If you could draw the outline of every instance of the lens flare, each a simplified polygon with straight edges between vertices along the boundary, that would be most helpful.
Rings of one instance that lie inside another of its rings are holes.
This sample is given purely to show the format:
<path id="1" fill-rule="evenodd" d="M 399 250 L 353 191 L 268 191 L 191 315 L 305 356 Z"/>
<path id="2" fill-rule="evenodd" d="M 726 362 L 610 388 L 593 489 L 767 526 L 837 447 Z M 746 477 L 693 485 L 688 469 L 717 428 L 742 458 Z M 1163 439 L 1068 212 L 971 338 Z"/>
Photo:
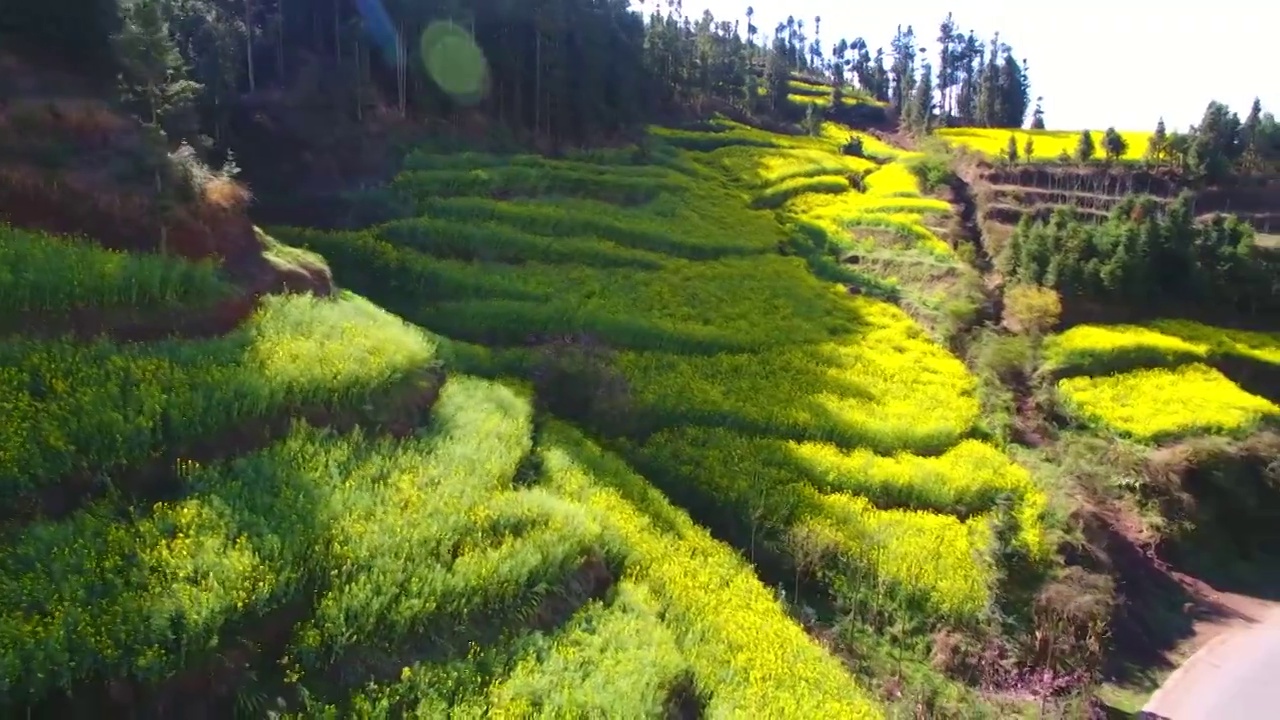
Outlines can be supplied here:
<path id="1" fill-rule="evenodd" d="M 486 94 L 489 80 L 487 60 L 482 49 L 477 45 L 469 32 L 452 22 L 441 21 L 430 24 L 423 33 L 420 46 L 421 54 L 428 76 L 457 102 L 468 104 L 478 103 Z"/>

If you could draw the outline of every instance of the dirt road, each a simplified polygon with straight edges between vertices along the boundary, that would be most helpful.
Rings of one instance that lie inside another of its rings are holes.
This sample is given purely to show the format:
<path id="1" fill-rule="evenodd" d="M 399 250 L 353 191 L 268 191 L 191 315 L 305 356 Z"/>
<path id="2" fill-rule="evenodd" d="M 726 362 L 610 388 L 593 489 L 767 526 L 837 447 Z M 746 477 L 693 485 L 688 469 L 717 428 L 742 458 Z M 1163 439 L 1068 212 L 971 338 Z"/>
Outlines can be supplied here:
<path id="1" fill-rule="evenodd" d="M 1260 621 L 1223 634 L 1202 648 L 1177 670 L 1151 698 L 1140 717 L 1156 720 L 1162 718 L 1169 720 L 1273 720 L 1280 717 L 1280 611 L 1273 610 Z"/>

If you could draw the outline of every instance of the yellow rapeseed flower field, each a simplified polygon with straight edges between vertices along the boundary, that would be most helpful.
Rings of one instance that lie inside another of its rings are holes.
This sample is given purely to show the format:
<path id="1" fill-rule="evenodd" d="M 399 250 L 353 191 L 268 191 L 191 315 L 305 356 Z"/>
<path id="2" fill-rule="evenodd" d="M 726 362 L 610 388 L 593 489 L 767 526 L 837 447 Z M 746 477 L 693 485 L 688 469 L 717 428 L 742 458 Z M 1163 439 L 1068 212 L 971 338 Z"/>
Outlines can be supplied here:
<path id="1" fill-rule="evenodd" d="M 540 453 L 551 486 L 597 510 L 606 531 L 624 537 L 634 554 L 629 563 L 628 576 L 648 584 L 678 644 L 694 671 L 698 685 L 709 694 L 708 714 L 725 717 L 741 714 L 774 718 L 807 718 L 829 715 L 851 718 L 873 718 L 882 716 L 869 699 L 848 677 L 845 669 L 790 620 L 772 595 L 754 579 L 752 570 L 737 555 L 713 538 L 624 463 L 603 452 L 570 427 L 560 423 L 548 423 Z"/>
<path id="2" fill-rule="evenodd" d="M 716 428 L 695 427 L 662 431 L 648 440 L 641 451 L 648 464 L 662 471 L 654 477 L 669 493 L 697 505 L 715 501 L 730 509 L 729 518 L 753 537 L 767 530 L 784 536 L 794 527 L 813 542 L 809 550 L 824 558 L 814 569 L 846 598 L 855 597 L 878 580 L 890 583 L 904 598 L 923 603 L 922 613 L 963 622 L 981 614 L 991 600 L 990 524 L 981 511 L 991 509 L 994 502 L 972 501 L 968 507 L 976 511 L 967 523 L 949 514 L 930 511 L 928 502 L 920 502 L 921 509 L 897 509 L 911 506 L 889 483 L 850 477 L 845 481 L 817 474 L 802 457 L 782 457 L 768 442 Z M 1034 538 L 1034 553 L 1044 553 L 1039 535 L 1043 497 L 1026 486 L 1025 497 L 1032 505 L 1025 514 L 1030 524 L 1023 537 Z M 975 485 L 985 481 L 998 486 L 1002 479 L 993 473 L 973 481 Z M 761 518 L 759 526 L 748 523 L 754 517 Z M 933 492 L 945 494 L 948 488 L 941 486 Z"/>
<path id="3" fill-rule="evenodd" d="M 906 153 L 862 135 L 864 158 L 841 153 L 853 131 L 825 123 L 815 136 L 784 136 L 721 121 L 716 129 L 655 131 L 646 146 L 548 157 L 416 152 L 386 192 L 393 205 L 418 214 L 347 233 L 289 229 L 280 235 L 329 256 L 336 281 L 451 339 L 443 356 L 434 338 L 355 296 L 266 298 L 251 322 L 223 339 L 137 345 L 20 341 L 0 346 L 0 403 L 8 421 L 0 426 L 0 474 L 16 494 L 72 473 L 129 467 L 196 438 L 314 403 L 335 409 L 363 407 L 446 357 L 496 374 L 531 371 L 541 336 L 590 335 L 618 352 L 606 356 L 627 386 L 627 412 L 650 434 L 608 439 L 671 497 L 750 553 L 763 543 L 794 558 L 801 575 L 825 585 L 844 607 L 955 626 L 979 622 L 990 607 L 1004 551 L 1044 558 L 1044 497 L 1025 471 L 973 436 L 978 410 L 975 378 L 898 306 L 846 288 L 862 276 L 837 262 L 833 250 L 888 235 L 942 258 L 947 248 L 935 232 L 950 206 L 922 192 Z M 527 390 L 453 373 L 441 389 L 427 427 L 400 440 L 295 427 L 287 437 L 240 458 L 198 463 L 178 459 L 181 494 L 122 513 L 113 497 L 56 520 L 37 521 L 0 549 L 0 694 L 19 703 L 101 677 L 160 682 L 225 644 L 226 630 L 305 598 L 312 612 L 291 628 L 280 664 L 288 681 L 310 692 L 327 686 L 335 667 L 376 667 L 351 696 L 307 712 L 368 716 L 467 714 L 515 718 L 534 712 L 656 717 L 671 698 L 695 691 L 708 716 L 880 718 L 883 712 L 842 663 L 812 640 L 735 549 L 717 540 L 622 460 L 554 418 L 537 423 Z M 89 292 L 113 302 L 144 303 L 104 279 Z M 43 289 L 27 305 L 55 309 L 65 300 Z M 149 293 L 162 301 L 175 291 L 167 279 Z"/>
<path id="4" fill-rule="evenodd" d="M 1275 417 L 1280 410 L 1274 403 L 1246 391 L 1209 364 L 1221 359 L 1233 358 L 1280 365 L 1280 338 L 1278 334 L 1225 329 L 1183 320 L 1158 320 L 1146 326 L 1124 325 L 1080 325 L 1045 341 L 1043 370 L 1061 379 L 1057 387 L 1068 409 L 1086 422 L 1150 443 L 1195 433 L 1242 434 Z"/>
<path id="5" fill-rule="evenodd" d="M 436 363 L 435 339 L 354 295 L 328 300 L 305 296 L 269 296 L 247 324 L 230 335 L 210 340 L 176 340 L 142 345 L 93 342 L 15 340 L 0 344 L 0 472 L 0 497 L 59 482 L 72 472 L 100 472 L 147 460 L 163 449 L 210 437 L 244 422 L 259 420 L 308 403 L 329 407 L 361 407 L 369 397 Z"/>
<path id="6" fill-rule="evenodd" d="M 827 233 L 831 245 L 858 248 L 893 235 L 937 264 L 952 262 L 950 249 L 935 233 L 952 207 L 943 199 L 925 196 L 910 163 L 919 156 L 827 122 L 816 136 L 785 136 L 718 120 L 713 130 L 656 129 L 646 155 L 624 159 L 647 169 L 612 173 L 582 166 L 597 160 L 520 160 L 544 176 L 517 190 L 528 197 L 498 204 L 486 198 L 497 175 L 448 189 L 447 195 L 471 192 L 479 197 L 428 198 L 428 186 L 414 180 L 401 187 L 436 226 L 406 222 L 354 236 L 293 235 L 302 243 L 338 258 L 337 275 L 369 290 L 392 283 L 400 292 L 386 300 L 415 321 L 465 343 L 467 359 L 493 369 L 519 366 L 525 350 L 489 353 L 480 346 L 516 346 L 535 336 L 585 333 L 619 351 L 613 361 L 626 380 L 631 412 L 643 426 L 662 431 L 637 452 L 683 477 L 685 453 L 713 452 L 705 442 L 661 428 L 704 426 L 723 428 L 741 466 L 760 470 L 763 448 L 744 439 L 751 436 L 796 441 L 793 462 L 809 462 L 812 515 L 795 519 L 778 506 L 764 518 L 775 530 L 827 535 L 846 565 L 886 579 L 936 617 L 975 618 L 990 600 L 990 530 L 1000 498 L 1011 497 L 1019 547 L 1030 556 L 1043 558 L 1043 496 L 1019 470 L 992 448 L 965 443 L 979 415 L 975 380 L 960 361 L 934 342 L 902 309 L 815 278 L 810 260 L 765 254 L 783 220 L 809 223 Z M 922 574 L 909 556 L 870 556 L 856 548 L 872 532 L 903 536 L 902 548 L 946 543 L 933 575 Z M 567 201 L 555 193 L 586 176 L 605 178 L 595 201 Z M 416 171 L 469 173 L 461 158 L 421 156 L 414 159 Z M 605 197 L 613 181 L 657 182 L 652 198 Z M 703 494 L 739 521 L 752 513 L 725 487 Z M 862 469 L 842 469 L 843 489 L 815 456 L 820 446 Z M 617 245 L 667 256 L 657 265 L 622 260 Z M 424 236 L 452 232 L 444 223 L 485 222 L 487 230 L 459 230 L 447 241 Z M 736 244 L 760 251 L 740 259 L 709 250 Z M 856 134 L 867 157 L 845 156 L 840 151 Z M 573 239 L 556 249 L 531 238 L 569 235 Z M 939 461 L 901 456 L 902 452 L 943 455 Z M 379 257 L 379 272 L 366 271 L 368 257 Z M 726 219 L 714 229 L 698 216 Z M 488 173 L 496 158 L 475 158 Z M 525 176 L 508 172 L 506 189 Z M 652 174 L 661 167 L 673 178 Z"/>
<path id="7" fill-rule="evenodd" d="M 1015 136 L 1020 157 L 1029 137 L 1033 141 L 1033 160 L 1055 160 L 1064 152 L 1072 157 L 1082 130 L 1013 130 L 986 128 L 941 128 L 934 133 L 952 145 L 975 151 L 991 157 L 1003 156 L 1006 151 L 1010 134 Z M 1120 131 L 1128 146 L 1122 160 L 1140 161 L 1146 153 L 1148 141 L 1152 133 L 1148 131 Z M 1096 157 L 1102 157 L 1101 143 L 1106 128 L 1090 128 L 1097 150 Z"/>
<path id="8" fill-rule="evenodd" d="M 1078 325 L 1045 341 L 1043 368 L 1059 376 L 1087 374 L 1094 375 L 1137 367 L 1172 366 L 1187 362 L 1204 361 L 1208 355 L 1205 346 L 1146 327 L 1130 325 Z"/>
<path id="9" fill-rule="evenodd" d="M 1110 368 L 1123 369 L 1136 366 L 1175 365 L 1183 362 L 1206 361 L 1221 357 L 1232 357 L 1280 366 L 1280 333 L 1252 331 L 1215 327 L 1187 320 L 1164 319 L 1151 322 L 1147 326 L 1124 325 L 1080 325 L 1049 339 L 1045 345 L 1045 367 L 1057 373 L 1096 374 Z"/>
<path id="10" fill-rule="evenodd" d="M 1265 420 L 1280 420 L 1280 406 L 1244 391 L 1219 371 L 1199 363 L 1169 368 L 1142 369 L 1103 377 L 1074 377 L 1059 381 L 1058 388 L 1069 410 L 1087 422 L 1144 441 L 1152 442 L 1197 433 L 1238 435 L 1249 432 Z"/>
<path id="11" fill-rule="evenodd" d="M 1159 320 L 1150 324 L 1153 328 L 1174 337 L 1203 348 L 1209 354 L 1216 356 L 1232 356 L 1274 365 L 1280 365 L 1280 332 L 1263 332 L 1221 328 L 1185 320 Z"/>
<path id="12" fill-rule="evenodd" d="M 849 314 L 860 326 L 858 331 L 826 343 L 789 345 L 757 354 L 671 355 L 659 352 L 626 352 L 619 359 L 620 368 L 632 384 L 634 397 L 642 408 L 673 424 L 698 423 L 799 439 L 824 440 L 848 446 L 864 446 L 887 452 L 898 450 L 939 450 L 957 442 L 977 420 L 975 381 L 960 361 L 927 338 L 919 326 L 895 306 L 865 297 L 841 298 Z"/>

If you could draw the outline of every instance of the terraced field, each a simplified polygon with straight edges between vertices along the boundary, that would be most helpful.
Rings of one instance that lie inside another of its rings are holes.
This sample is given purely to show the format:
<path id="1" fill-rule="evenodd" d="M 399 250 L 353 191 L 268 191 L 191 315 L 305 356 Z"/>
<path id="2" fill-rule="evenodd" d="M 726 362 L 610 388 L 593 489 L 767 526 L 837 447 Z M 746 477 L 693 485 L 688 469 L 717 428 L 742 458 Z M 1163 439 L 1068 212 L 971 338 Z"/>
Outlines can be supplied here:
<path id="1" fill-rule="evenodd" d="M 1157 442 L 1201 434 L 1214 434 L 1239 437 L 1280 421 L 1276 379 L 1280 376 L 1280 334 L 1221 329 L 1186 320 L 1154 321 L 1149 327 L 1080 325 L 1049 340 L 1046 345 L 1044 370 L 1057 379 L 1057 389 L 1068 411 L 1086 424 L 1144 442 Z"/>
<path id="2" fill-rule="evenodd" d="M 981 293 L 978 275 L 944 237 L 957 241 L 952 203 L 925 193 L 913 168 L 925 155 L 897 148 L 872 135 L 827 122 L 819 138 L 792 137 L 785 139 L 725 122 L 717 133 L 664 132 L 675 145 L 693 150 L 714 150 L 704 162 L 749 192 L 754 208 L 777 208 L 782 216 L 841 257 L 853 260 L 862 275 L 890 280 L 897 302 L 937 337 L 946 337 L 974 311 Z M 862 150 L 858 156 L 841 153 L 850 138 L 856 139 Z"/>
<path id="3" fill-rule="evenodd" d="M 1035 558 L 1044 554 L 1038 520 L 1043 499 L 1024 472 L 987 446 L 969 445 L 978 411 L 973 378 L 912 319 L 896 306 L 868 295 L 854 296 L 833 280 L 890 296 L 900 291 L 831 261 L 828 250 L 919 252 L 940 263 L 955 261 L 949 248 L 925 223 L 951 210 L 947 203 L 923 196 L 907 164 L 913 157 L 867 137 L 868 159 L 838 154 L 850 132 L 830 125 L 821 137 L 783 137 L 724 122 L 708 130 L 657 130 L 650 154 L 581 157 L 562 161 L 514 157 L 511 167 L 539 165 L 538 187 L 505 181 L 491 159 L 475 157 L 473 169 L 459 168 L 460 157 L 417 154 L 391 189 L 402 191 L 420 215 L 355 232 L 335 233 L 278 227 L 273 233 L 328 256 L 340 281 L 366 292 L 407 318 L 452 338 L 456 355 L 481 373 L 531 372 L 539 361 L 538 338 L 585 334 L 611 348 L 611 364 L 626 389 L 626 432 L 611 435 L 604 420 L 594 426 L 651 480 L 713 530 L 753 554 L 758 544 L 789 555 L 800 537 L 819 543 L 821 560 L 812 571 L 848 603 L 881 582 L 927 617 L 976 623 L 992 600 L 995 496 L 1013 493 L 1021 549 Z M 444 198 L 416 177 L 468 176 L 473 195 Z M 896 231 L 888 236 L 863 232 L 887 226 Z M 460 248 L 464 226 L 475 236 Z"/>
<path id="4" fill-rule="evenodd" d="M 802 106 L 813 104 L 824 109 L 829 109 L 832 105 L 833 86 L 804 79 L 793 78 L 789 83 L 789 90 L 788 99 Z M 864 95 L 865 91 L 847 86 L 842 94 L 841 105 L 845 107 L 851 107 L 859 105 L 866 105 L 878 107 L 887 107 L 887 103 L 874 99 Z"/>
<path id="5" fill-rule="evenodd" d="M 88 241 L 3 229 L 0 301 L 11 322 L 0 344 L 0 485 L 8 507 L 0 541 L 0 703 L 7 713 L 261 711 L 281 703 L 294 717 L 477 716 L 882 717 L 882 707 L 756 577 L 780 577 L 792 597 L 819 588 L 870 626 L 961 627 L 987 623 L 1007 556 L 1045 560 L 1044 493 L 999 450 L 975 438 L 975 379 L 906 312 L 888 301 L 916 291 L 837 261 L 839 255 L 897 251 L 910 262 L 959 263 L 929 224 L 950 206 L 922 194 L 905 154 L 864 137 L 868 158 L 840 154 L 850 131 L 829 125 L 820 137 L 783 137 L 725 123 L 704 131 L 656 130 L 650 147 L 580 154 L 565 160 L 415 152 L 386 192 L 407 214 L 369 228 L 340 232 L 278 227 L 273 236 L 326 256 L 343 290 L 331 296 L 266 295 L 230 333 L 186 332 L 140 344 L 104 333 L 42 334 L 37 326 L 74 308 L 145 318 L 219 308 L 239 291 L 218 266 L 104 251 Z"/>
<path id="6" fill-rule="evenodd" d="M 268 296 L 242 328 L 222 338 L 178 338 L 149 344 L 5 338 L 0 473 L 9 508 L 0 555 L 4 578 L 0 592 L 0 702 L 10 711 L 87 712 L 92 706 L 261 708 L 280 692 L 301 716 L 435 713 L 443 707 L 505 713 L 661 715 L 703 702 L 711 713 L 747 708 L 786 718 L 833 710 L 854 718 L 879 714 L 836 661 L 809 640 L 733 552 L 711 538 L 622 463 L 564 424 L 549 423 L 534 439 L 531 397 L 520 387 L 442 371 L 439 339 L 346 292 L 334 297 Z M 185 302 L 194 308 L 227 291 L 214 267 L 105 252 L 87 243 L 5 229 L 9 272 L 0 287 L 9 312 L 128 305 L 143 314 Z M 519 468 L 536 458 L 540 471 L 530 479 Z M 69 262 L 59 268 L 44 261 L 60 252 Z"/>

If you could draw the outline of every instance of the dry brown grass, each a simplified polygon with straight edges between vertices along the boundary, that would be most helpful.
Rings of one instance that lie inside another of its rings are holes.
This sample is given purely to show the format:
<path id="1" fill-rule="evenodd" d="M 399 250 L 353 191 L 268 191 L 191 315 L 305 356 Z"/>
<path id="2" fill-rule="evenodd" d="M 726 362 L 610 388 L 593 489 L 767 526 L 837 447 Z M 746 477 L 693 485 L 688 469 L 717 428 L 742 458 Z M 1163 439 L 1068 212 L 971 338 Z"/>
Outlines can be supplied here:
<path id="1" fill-rule="evenodd" d="M 124 118 L 103 104 L 95 101 L 65 100 L 57 100 L 50 103 L 50 117 L 57 125 L 72 135 L 78 142 L 104 146 L 120 135 L 132 129 L 132 125 Z"/>
<path id="2" fill-rule="evenodd" d="M 252 199 L 252 194 L 247 187 L 228 177 L 215 176 L 203 185 L 201 189 L 201 200 L 206 205 L 224 211 L 234 211 L 246 209 Z"/>
<path id="3" fill-rule="evenodd" d="M 81 148 L 100 148 L 110 146 L 135 127 L 128 120 L 100 101 L 84 99 L 69 99 L 63 98 L 36 102 L 23 101 L 0 110 L 0 133 L 33 133 L 43 138 L 57 139 Z M 28 136 L 24 140 L 31 141 L 32 137 Z"/>
<path id="4" fill-rule="evenodd" d="M 217 257 L 228 259 L 262 252 L 248 218 L 239 208 L 203 203 L 172 208 L 161 213 L 150 196 L 119 189 L 107 189 L 89 179 L 67 174 L 52 175 L 24 166 L 0 167 L 0 220 L 21 227 L 39 228 L 51 233 L 86 236 L 108 248 L 131 251 L 153 252 L 161 250 L 162 226 L 166 237 L 165 252 L 191 259 Z M 247 198 L 247 190 L 228 190 L 229 198 Z"/>

